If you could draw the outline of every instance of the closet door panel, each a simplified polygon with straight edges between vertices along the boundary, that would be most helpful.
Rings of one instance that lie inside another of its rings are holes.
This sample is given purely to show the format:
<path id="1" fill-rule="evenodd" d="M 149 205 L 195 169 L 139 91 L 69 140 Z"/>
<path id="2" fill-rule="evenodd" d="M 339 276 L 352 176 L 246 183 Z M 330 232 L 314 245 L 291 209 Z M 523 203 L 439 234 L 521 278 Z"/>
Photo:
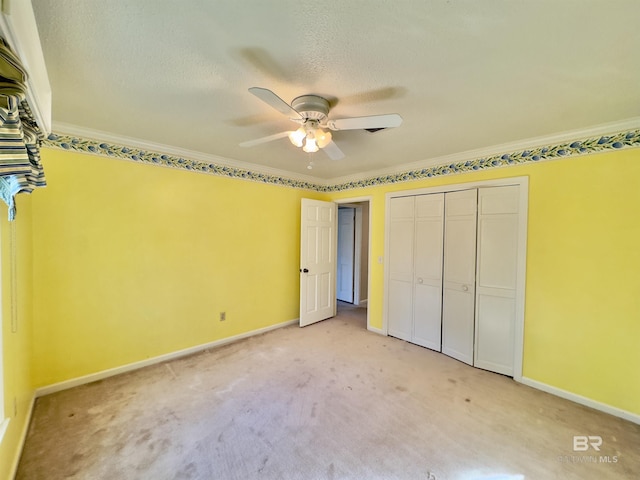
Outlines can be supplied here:
<path id="1" fill-rule="evenodd" d="M 389 316 L 388 335 L 408 341 L 412 341 L 413 332 L 412 323 L 413 325 L 412 291 L 413 287 L 410 282 L 394 280 L 392 278 L 389 285 Z"/>
<path id="2" fill-rule="evenodd" d="M 478 327 L 476 331 L 475 359 L 474 366 L 505 375 L 513 375 L 514 333 L 515 299 L 509 295 L 504 297 L 496 294 L 490 295 L 479 293 L 477 304 L 477 321 Z"/>
<path id="3" fill-rule="evenodd" d="M 442 285 L 437 286 L 420 284 L 415 284 L 415 290 L 414 313 L 414 328 L 413 343 L 441 352 L 441 329 L 442 299 Z"/>
<path id="4" fill-rule="evenodd" d="M 436 284 L 440 284 L 442 279 L 443 257 L 443 217 L 433 219 L 416 219 L 416 231 L 415 274 L 417 278 L 429 279 Z"/>
<path id="5" fill-rule="evenodd" d="M 414 219 L 414 197 L 403 197 L 391 199 L 391 211 L 389 239 L 389 265 L 391 278 L 412 282 L 413 277 Z"/>
<path id="6" fill-rule="evenodd" d="M 457 290 L 450 288 L 445 290 L 445 296 L 443 308 L 443 326 L 442 353 L 457 359 L 472 366 L 473 364 L 473 355 L 474 333 L 473 323 L 474 313 L 474 303 L 469 300 L 469 295 L 468 291 Z"/>
<path id="7" fill-rule="evenodd" d="M 413 255 L 414 245 L 414 197 L 402 197 L 390 199 L 389 264 L 389 272 L 388 309 L 387 314 L 389 335 L 411 342 L 413 331 L 412 325 L 413 321 L 413 267 L 414 259 Z"/>
<path id="8" fill-rule="evenodd" d="M 444 265 L 444 282 L 442 320 L 442 352 L 468 364 L 473 364 L 474 334 L 476 246 L 477 189 L 445 193 Z"/>
<path id="9" fill-rule="evenodd" d="M 481 187 L 478 198 L 479 210 L 480 215 L 515 214 L 519 213 L 519 188 L 516 184 L 511 186 L 489 187 Z"/>
<path id="10" fill-rule="evenodd" d="M 474 365 L 480 368 L 507 375 L 513 375 L 514 359 L 517 274 L 519 208 L 519 191 L 517 186 L 479 188 L 478 247 L 475 356 Z"/>
<path id="11" fill-rule="evenodd" d="M 444 193 L 417 196 L 415 202 L 416 215 L 415 224 L 414 298 L 414 326 L 413 343 L 441 352 L 442 279 L 444 206 Z"/>
<path id="12" fill-rule="evenodd" d="M 444 259 L 445 281 L 450 283 L 461 284 L 473 284 L 475 281 L 476 247 L 476 222 L 475 213 L 469 215 L 457 217 L 447 217 L 446 222 L 445 256 Z"/>
<path id="13" fill-rule="evenodd" d="M 517 274 L 518 216 L 513 214 L 503 215 L 480 215 L 478 228 L 479 242 L 478 247 L 479 251 L 478 260 L 478 287 L 482 287 L 515 290 Z"/>

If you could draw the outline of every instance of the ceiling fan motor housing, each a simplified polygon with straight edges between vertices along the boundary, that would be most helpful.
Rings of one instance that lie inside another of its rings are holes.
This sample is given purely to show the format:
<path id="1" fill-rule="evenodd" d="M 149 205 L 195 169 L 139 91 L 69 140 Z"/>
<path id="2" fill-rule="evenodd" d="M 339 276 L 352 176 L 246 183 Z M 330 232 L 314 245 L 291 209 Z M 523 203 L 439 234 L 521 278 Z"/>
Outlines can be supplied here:
<path id="1" fill-rule="evenodd" d="M 313 95 L 304 95 L 298 97 L 293 100 L 291 106 L 295 110 L 306 120 L 314 120 L 321 124 L 327 118 L 329 110 L 329 102 L 325 99 L 319 96 Z"/>

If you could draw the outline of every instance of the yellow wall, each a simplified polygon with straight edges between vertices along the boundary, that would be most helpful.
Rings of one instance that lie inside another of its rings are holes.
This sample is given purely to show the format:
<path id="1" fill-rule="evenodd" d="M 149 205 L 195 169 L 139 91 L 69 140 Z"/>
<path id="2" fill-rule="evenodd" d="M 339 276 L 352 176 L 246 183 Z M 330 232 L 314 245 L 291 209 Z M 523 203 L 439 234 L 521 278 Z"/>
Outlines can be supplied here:
<path id="1" fill-rule="evenodd" d="M 295 319 L 299 317 L 299 258 L 300 198 L 319 198 L 320 194 L 299 190 L 57 150 L 43 150 L 43 162 L 49 185 L 33 198 L 34 271 L 35 275 L 34 384 L 44 386 Z M 226 311 L 227 321 L 219 322 L 219 312 Z"/>
<path id="2" fill-rule="evenodd" d="M 529 214 L 523 375 L 529 378 L 640 415 L 640 149 L 635 149 L 443 177 L 345 192 L 331 195 L 332 200 L 372 195 L 372 286 L 368 302 L 372 327 L 382 328 L 384 266 L 377 263 L 377 257 L 384 255 L 384 220 L 385 196 L 387 192 L 517 176 L 529 176 Z"/>
<path id="3" fill-rule="evenodd" d="M 384 267 L 375 260 L 384 254 L 384 209 L 386 192 L 525 175 L 530 177 L 524 360 L 525 377 L 640 415 L 640 348 L 640 248 L 640 148 L 323 195 L 282 187 L 180 171 L 57 150 L 43 151 L 49 186 L 33 195 L 34 289 L 34 385 L 43 386 L 297 318 L 298 312 L 299 203 L 301 197 L 338 199 L 372 195 L 370 319 L 374 328 L 382 325 Z M 218 322 L 218 313 L 226 310 L 228 321 Z"/>
<path id="4" fill-rule="evenodd" d="M 11 309 L 11 270 L 9 240 L 11 235 L 7 218 L 7 209 L 5 205 L 0 206 L 0 220 L 2 308 L 4 387 L 5 416 L 10 419 L 8 429 L 0 445 L 0 479 L 9 478 L 12 467 L 17 461 L 21 445 L 21 437 L 26 428 L 34 390 L 31 379 L 32 327 L 32 267 L 31 196 L 19 195 L 16 201 L 18 212 L 16 223 L 16 238 L 17 242 L 16 257 L 17 314 L 16 331 L 12 332 Z"/>

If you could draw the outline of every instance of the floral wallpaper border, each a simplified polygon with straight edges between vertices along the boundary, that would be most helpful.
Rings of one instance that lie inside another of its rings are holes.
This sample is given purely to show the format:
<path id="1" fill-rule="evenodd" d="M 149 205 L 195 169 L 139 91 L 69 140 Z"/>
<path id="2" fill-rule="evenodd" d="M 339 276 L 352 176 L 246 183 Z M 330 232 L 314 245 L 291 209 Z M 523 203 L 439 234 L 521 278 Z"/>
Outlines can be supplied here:
<path id="1" fill-rule="evenodd" d="M 453 174 L 574 156 L 632 147 L 640 147 L 640 128 L 610 135 L 598 136 L 590 138 L 514 152 L 505 153 L 482 158 L 393 174 L 377 176 L 365 179 L 334 185 L 320 185 L 279 176 L 261 173 L 239 168 L 183 158 L 175 156 L 66 135 L 52 133 L 43 142 L 43 146 L 93 154 L 180 169 L 283 186 L 312 190 L 320 192 L 335 192 L 367 187 L 404 182 Z"/>
<path id="2" fill-rule="evenodd" d="M 51 133 L 43 142 L 43 146 L 57 148 L 79 152 L 134 161 L 140 163 L 154 164 L 178 169 L 198 172 L 234 178 L 241 178 L 259 182 L 312 190 L 317 190 L 319 186 L 308 182 L 295 180 L 279 176 L 266 174 L 229 166 L 220 165 L 208 162 L 188 159 L 181 157 L 119 145 L 66 135 Z"/>

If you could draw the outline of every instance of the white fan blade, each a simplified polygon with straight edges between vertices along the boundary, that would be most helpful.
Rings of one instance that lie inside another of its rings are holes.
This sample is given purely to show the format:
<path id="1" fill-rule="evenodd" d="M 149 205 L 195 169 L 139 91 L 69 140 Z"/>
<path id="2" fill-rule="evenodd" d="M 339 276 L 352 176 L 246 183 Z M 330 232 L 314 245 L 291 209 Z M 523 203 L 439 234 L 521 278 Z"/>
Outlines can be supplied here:
<path id="1" fill-rule="evenodd" d="M 244 147 L 251 147 L 257 145 L 286 137 L 292 132 L 286 131 L 282 132 L 268 136 L 248 141 L 240 143 L 239 146 Z"/>
<path id="2" fill-rule="evenodd" d="M 361 117 L 347 118 L 343 119 L 331 120 L 327 122 L 327 126 L 332 130 L 343 130 L 366 129 L 376 129 L 396 127 L 400 126 L 403 120 L 401 116 L 397 114 L 386 114 L 384 115 L 380 115 Z"/>
<path id="3" fill-rule="evenodd" d="M 336 142 L 331 141 L 322 149 L 327 155 L 331 160 L 339 160 L 345 157 L 345 155 L 339 147 L 334 143 Z"/>
<path id="4" fill-rule="evenodd" d="M 295 118 L 301 118 L 300 114 L 272 91 L 264 88 L 256 87 L 252 87 L 247 90 L 251 93 L 272 107 L 285 115 Z"/>

